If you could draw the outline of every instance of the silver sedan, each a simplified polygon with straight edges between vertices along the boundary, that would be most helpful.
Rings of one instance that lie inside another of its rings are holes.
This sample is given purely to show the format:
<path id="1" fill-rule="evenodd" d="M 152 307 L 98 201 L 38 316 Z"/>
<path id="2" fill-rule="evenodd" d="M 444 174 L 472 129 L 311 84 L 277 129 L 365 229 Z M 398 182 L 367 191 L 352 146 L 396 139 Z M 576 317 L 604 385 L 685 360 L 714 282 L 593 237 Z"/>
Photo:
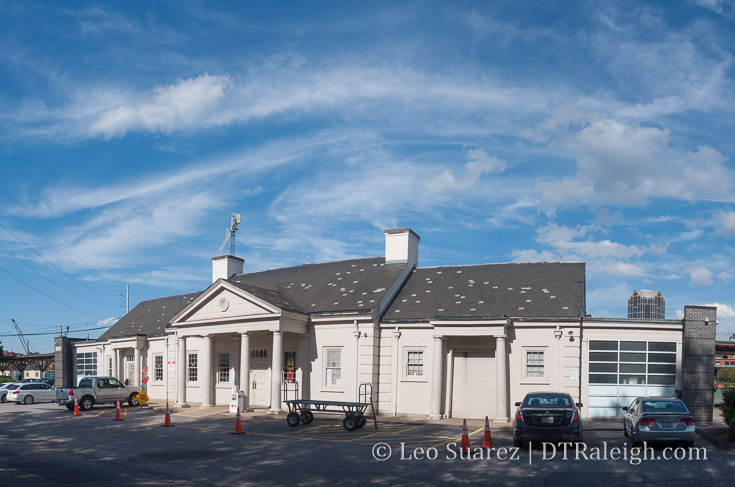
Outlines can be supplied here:
<path id="1" fill-rule="evenodd" d="M 695 437 L 695 420 L 683 402 L 677 398 L 647 397 L 639 397 L 634 400 L 629 407 L 623 409 L 624 434 L 628 437 L 634 447 L 645 441 L 655 442 L 662 441 L 682 442 L 689 447 L 693 446 Z"/>

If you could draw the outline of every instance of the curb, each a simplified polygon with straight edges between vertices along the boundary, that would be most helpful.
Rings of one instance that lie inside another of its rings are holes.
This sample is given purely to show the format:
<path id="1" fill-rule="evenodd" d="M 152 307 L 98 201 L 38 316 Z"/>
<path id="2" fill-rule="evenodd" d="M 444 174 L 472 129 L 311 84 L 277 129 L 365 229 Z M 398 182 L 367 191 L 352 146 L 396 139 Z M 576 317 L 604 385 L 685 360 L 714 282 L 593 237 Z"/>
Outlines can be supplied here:
<path id="1" fill-rule="evenodd" d="M 720 449 L 727 450 L 731 450 L 735 449 L 735 445 L 731 444 L 732 443 L 725 442 L 713 436 L 706 431 L 696 430 L 696 434 Z"/>

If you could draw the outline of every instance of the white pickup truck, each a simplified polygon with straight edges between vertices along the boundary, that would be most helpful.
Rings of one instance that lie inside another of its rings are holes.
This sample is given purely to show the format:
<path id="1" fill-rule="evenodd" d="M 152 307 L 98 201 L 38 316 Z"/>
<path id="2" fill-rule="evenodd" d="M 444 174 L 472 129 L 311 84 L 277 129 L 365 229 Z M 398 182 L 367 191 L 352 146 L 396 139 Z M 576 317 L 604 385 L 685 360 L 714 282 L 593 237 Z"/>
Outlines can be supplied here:
<path id="1" fill-rule="evenodd" d="M 85 377 L 80 380 L 78 388 L 56 388 L 56 402 L 60 405 L 64 405 L 70 410 L 74 409 L 75 396 L 77 399 L 80 410 L 89 410 L 96 404 L 115 404 L 118 400 L 121 402 L 126 402 L 131 406 L 136 406 L 139 404 L 136 397 L 142 390 L 138 387 L 124 385 L 114 377 Z"/>

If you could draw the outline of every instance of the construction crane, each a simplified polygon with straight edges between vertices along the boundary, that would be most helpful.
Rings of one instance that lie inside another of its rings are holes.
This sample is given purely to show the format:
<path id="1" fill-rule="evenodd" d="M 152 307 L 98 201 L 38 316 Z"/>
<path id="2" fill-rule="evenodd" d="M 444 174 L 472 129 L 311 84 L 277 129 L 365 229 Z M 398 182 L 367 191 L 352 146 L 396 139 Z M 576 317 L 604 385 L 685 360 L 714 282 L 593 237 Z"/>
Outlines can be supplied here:
<path id="1" fill-rule="evenodd" d="M 235 256 L 235 233 L 241 221 L 241 215 L 238 213 L 232 213 L 231 218 L 231 224 L 230 228 L 226 230 L 226 235 L 224 240 L 219 248 L 218 253 L 220 253 L 229 239 L 230 242 L 230 255 Z"/>
<path id="2" fill-rule="evenodd" d="M 26 355 L 30 355 L 30 347 L 29 342 L 25 337 L 19 327 L 16 321 L 12 318 L 11 319 L 11 320 L 14 326 L 16 333 L 19 338 L 24 349 L 26 353 Z"/>

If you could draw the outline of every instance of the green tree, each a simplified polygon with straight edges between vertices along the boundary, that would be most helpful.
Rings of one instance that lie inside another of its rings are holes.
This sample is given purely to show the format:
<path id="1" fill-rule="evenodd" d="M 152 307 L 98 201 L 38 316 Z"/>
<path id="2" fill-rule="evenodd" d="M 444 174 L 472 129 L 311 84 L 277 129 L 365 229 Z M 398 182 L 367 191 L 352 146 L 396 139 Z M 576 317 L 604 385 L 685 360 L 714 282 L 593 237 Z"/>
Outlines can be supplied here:
<path id="1" fill-rule="evenodd" d="M 720 382 L 735 382 L 735 367 L 721 367 L 717 372 L 717 380 Z"/>

